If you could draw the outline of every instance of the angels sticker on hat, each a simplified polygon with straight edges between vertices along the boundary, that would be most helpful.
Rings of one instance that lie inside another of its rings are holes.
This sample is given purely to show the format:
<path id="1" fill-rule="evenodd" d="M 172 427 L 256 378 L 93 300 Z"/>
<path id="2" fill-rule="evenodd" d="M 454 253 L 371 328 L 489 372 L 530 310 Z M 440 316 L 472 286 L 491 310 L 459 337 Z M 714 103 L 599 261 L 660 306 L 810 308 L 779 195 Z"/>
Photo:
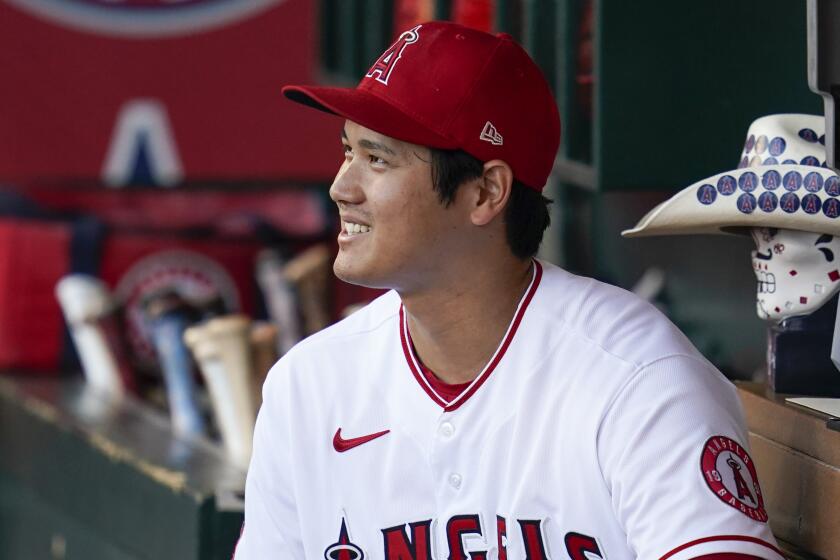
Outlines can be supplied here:
<path id="1" fill-rule="evenodd" d="M 758 178 L 756 174 L 750 171 L 751 172 L 746 172 L 741 175 L 738 180 L 738 185 L 741 190 L 748 193 L 754 191 L 758 183 Z"/>
<path id="2" fill-rule="evenodd" d="M 756 200 L 753 195 L 748 193 L 743 193 L 738 199 L 738 210 L 743 213 L 748 214 L 752 213 L 756 207 Z"/>
<path id="3" fill-rule="evenodd" d="M 786 145 L 786 141 L 781 137 L 776 136 L 770 142 L 769 147 L 769 151 L 772 156 L 778 156 L 782 154 L 785 150 Z"/>
<path id="4" fill-rule="evenodd" d="M 803 183 L 806 190 L 812 193 L 818 192 L 822 189 L 823 185 L 823 179 L 821 175 L 817 173 L 811 172 L 806 175 L 803 180 Z"/>
<path id="5" fill-rule="evenodd" d="M 836 176 L 831 176 L 824 180 L 824 189 L 827 194 L 832 197 L 840 195 L 840 179 Z"/>
<path id="6" fill-rule="evenodd" d="M 790 171 L 785 174 L 783 180 L 783 184 L 784 188 L 788 191 L 793 192 L 797 190 L 801 187 L 802 183 L 802 178 L 801 174 L 795 171 Z"/>
<path id="7" fill-rule="evenodd" d="M 782 195 L 780 203 L 782 210 L 787 213 L 794 213 L 798 211 L 800 206 L 800 202 L 799 198 L 796 194 L 788 192 Z"/>
<path id="8" fill-rule="evenodd" d="M 737 182 L 735 178 L 730 175 L 724 175 L 718 179 L 717 184 L 718 192 L 723 195 L 729 196 L 735 192 L 737 186 Z"/>
<path id="9" fill-rule="evenodd" d="M 761 183 L 764 188 L 768 190 L 775 190 L 781 183 L 782 178 L 778 171 L 770 170 L 762 174 Z"/>
<path id="10" fill-rule="evenodd" d="M 808 142 L 814 143 L 818 141 L 818 136 L 815 131 L 809 128 L 804 128 L 799 130 L 798 136 Z"/>
<path id="11" fill-rule="evenodd" d="M 698 201 L 702 204 L 706 205 L 713 204 L 717 197 L 717 190 L 713 186 L 708 184 L 704 184 L 699 187 L 697 194 Z"/>
<path id="12" fill-rule="evenodd" d="M 802 200 L 802 208 L 805 213 L 810 214 L 814 214 L 818 213 L 822 205 L 821 199 L 815 194 L 811 193 L 804 196 Z"/>
<path id="13" fill-rule="evenodd" d="M 829 198 L 823 205 L 823 214 L 827 217 L 831 219 L 835 219 L 838 217 L 838 213 L 840 213 L 840 201 L 834 198 Z"/>
<path id="14" fill-rule="evenodd" d="M 778 199 L 773 192 L 764 192 L 759 196 L 758 203 L 762 211 L 767 212 L 772 212 L 777 208 L 778 204 Z"/>

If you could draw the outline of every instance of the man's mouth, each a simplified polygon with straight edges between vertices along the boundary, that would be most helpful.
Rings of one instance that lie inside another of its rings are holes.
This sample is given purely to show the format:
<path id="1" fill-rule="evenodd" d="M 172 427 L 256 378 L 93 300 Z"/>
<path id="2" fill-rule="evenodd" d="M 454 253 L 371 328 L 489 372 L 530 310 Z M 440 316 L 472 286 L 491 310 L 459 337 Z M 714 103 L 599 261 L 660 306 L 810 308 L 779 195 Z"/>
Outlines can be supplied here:
<path id="1" fill-rule="evenodd" d="M 354 235 L 371 232 L 370 226 L 346 221 L 342 221 L 342 232 L 348 235 Z"/>

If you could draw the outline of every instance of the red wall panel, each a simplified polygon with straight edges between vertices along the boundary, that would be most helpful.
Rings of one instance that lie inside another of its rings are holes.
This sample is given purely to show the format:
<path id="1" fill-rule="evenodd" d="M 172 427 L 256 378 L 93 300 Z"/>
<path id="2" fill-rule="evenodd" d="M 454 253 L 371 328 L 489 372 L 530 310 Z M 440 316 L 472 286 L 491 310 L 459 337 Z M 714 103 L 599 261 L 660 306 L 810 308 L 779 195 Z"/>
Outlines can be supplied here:
<path id="1" fill-rule="evenodd" d="M 137 17 L 180 17 L 198 5 L 243 4 L 238 0 L 213 0 L 176 3 L 160 1 L 33 0 L 31 5 L 48 6 L 40 13 L 17 6 L 19 0 L 0 2 L 0 181 L 26 181 L 34 179 L 93 179 L 100 178 L 120 109 L 133 99 L 152 99 L 164 105 L 185 179 L 285 179 L 324 180 L 333 176 L 341 155 L 337 137 L 342 123 L 337 119 L 307 111 L 281 98 L 280 87 L 285 83 L 314 82 L 317 63 L 315 2 L 307 0 L 281 0 L 251 15 L 207 28 L 151 36 L 81 28 L 49 16 L 49 10 L 84 9 L 98 17 L 124 16 L 130 8 Z"/>

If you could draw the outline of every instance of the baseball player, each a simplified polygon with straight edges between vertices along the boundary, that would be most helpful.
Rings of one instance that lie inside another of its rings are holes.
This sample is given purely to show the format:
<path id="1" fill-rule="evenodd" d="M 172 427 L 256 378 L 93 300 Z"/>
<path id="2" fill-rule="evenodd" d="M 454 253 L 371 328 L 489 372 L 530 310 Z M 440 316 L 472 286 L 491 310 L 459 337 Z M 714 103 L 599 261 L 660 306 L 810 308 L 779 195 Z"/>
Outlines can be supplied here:
<path id="1" fill-rule="evenodd" d="M 298 344 L 273 367 L 265 384 L 246 487 L 245 522 L 235 560 L 286 558 L 342 560 L 521 559 L 782 559 L 771 532 L 736 392 L 730 383 L 653 307 L 623 290 L 573 275 L 534 257 L 548 221 L 543 189 L 559 144 L 560 123 L 553 95 L 536 65 L 509 36 L 487 34 L 449 23 L 430 22 L 405 31 L 373 65 L 355 89 L 294 86 L 284 88 L 287 98 L 343 117 L 343 161 L 330 191 L 342 217 L 334 272 L 345 281 L 391 290 L 357 313 Z"/>

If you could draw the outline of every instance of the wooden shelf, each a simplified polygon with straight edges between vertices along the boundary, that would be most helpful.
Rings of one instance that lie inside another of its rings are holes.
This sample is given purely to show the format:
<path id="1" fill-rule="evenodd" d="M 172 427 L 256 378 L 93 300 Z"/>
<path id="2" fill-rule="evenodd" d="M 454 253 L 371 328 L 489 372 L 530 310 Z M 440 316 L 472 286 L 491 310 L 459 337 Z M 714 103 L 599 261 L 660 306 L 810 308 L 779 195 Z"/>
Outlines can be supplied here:
<path id="1" fill-rule="evenodd" d="M 753 459 L 756 465 L 772 528 L 778 538 L 822 558 L 840 558 L 840 534 L 837 530 L 837 505 L 840 501 L 840 433 L 825 426 L 829 416 L 785 402 L 785 395 L 777 395 L 766 390 L 762 384 L 738 383 L 738 389 L 745 411 Z"/>

